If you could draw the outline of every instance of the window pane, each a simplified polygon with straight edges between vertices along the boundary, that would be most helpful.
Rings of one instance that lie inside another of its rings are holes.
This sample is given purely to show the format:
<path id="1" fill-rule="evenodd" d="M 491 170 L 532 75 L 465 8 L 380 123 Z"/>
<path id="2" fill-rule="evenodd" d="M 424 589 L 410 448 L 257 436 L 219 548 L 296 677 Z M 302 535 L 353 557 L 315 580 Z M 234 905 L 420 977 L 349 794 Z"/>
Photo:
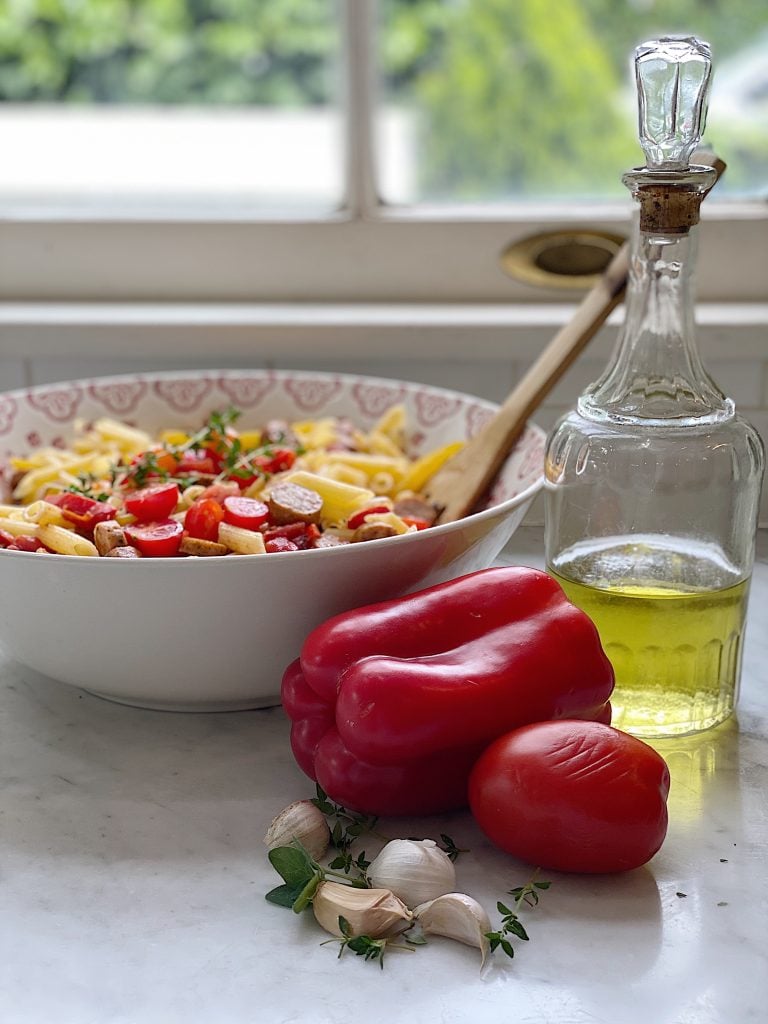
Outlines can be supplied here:
<path id="1" fill-rule="evenodd" d="M 627 195 L 619 181 L 624 170 L 644 160 L 636 136 L 636 100 L 630 58 L 635 46 L 646 39 L 663 34 L 696 34 L 712 43 L 715 70 L 707 137 L 730 166 L 716 197 L 765 194 L 768 183 L 768 39 L 763 0 L 561 0 L 556 4 L 538 0 L 382 0 L 380 50 L 383 101 L 377 126 L 384 197 L 390 202 L 489 202 L 562 198 L 617 198 Z"/>
<path id="2" fill-rule="evenodd" d="M 339 37 L 335 0 L 5 0 L 0 25 L 0 201 L 86 203 L 157 204 L 162 208 L 199 203 L 267 208 L 337 205 L 341 194 L 340 120 L 336 102 Z"/>

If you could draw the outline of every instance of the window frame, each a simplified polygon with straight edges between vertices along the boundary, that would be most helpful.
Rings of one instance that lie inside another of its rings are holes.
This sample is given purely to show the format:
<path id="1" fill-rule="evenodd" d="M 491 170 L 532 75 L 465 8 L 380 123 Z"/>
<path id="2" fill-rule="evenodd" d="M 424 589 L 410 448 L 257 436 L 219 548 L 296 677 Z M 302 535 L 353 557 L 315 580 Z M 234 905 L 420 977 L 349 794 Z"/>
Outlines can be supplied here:
<path id="1" fill-rule="evenodd" d="M 145 216 L 113 210 L 101 214 L 70 210 L 7 210 L 0 213 L 0 301 L 11 302 L 412 302 L 525 303 L 573 301 L 579 294 L 533 287 L 511 279 L 502 269 L 498 255 L 511 243 L 537 231 L 579 227 L 629 234 L 633 203 L 586 203 L 498 207 L 397 207 L 384 205 L 377 189 L 374 121 L 377 91 L 374 55 L 376 0 L 338 0 L 342 29 L 345 192 L 339 208 L 313 217 L 256 217 L 244 209 L 213 214 Z M 765 302 L 768 298 L 765 269 L 768 252 L 768 201 L 705 204 L 702 216 L 698 297 L 709 302 Z"/>

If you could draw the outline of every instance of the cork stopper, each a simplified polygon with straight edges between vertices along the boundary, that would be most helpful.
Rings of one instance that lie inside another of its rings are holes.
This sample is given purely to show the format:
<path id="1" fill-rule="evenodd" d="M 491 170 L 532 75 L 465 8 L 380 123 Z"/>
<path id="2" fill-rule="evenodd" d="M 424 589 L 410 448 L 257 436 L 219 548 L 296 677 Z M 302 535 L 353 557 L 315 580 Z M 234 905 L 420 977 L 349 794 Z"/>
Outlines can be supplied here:
<path id="1" fill-rule="evenodd" d="M 674 183 L 641 186 L 636 193 L 640 204 L 640 230 L 646 232 L 661 232 L 671 234 L 683 234 L 699 223 L 700 206 L 705 193 L 705 190 L 690 190 Z"/>

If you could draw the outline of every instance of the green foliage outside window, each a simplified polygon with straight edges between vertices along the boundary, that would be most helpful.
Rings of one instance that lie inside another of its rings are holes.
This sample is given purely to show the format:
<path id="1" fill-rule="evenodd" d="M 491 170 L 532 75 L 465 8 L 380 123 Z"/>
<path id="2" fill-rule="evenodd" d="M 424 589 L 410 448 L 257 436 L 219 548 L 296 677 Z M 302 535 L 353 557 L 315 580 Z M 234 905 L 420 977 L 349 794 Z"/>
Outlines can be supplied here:
<path id="1" fill-rule="evenodd" d="M 380 0 L 381 52 L 388 101 L 414 110 L 418 127 L 420 191 L 434 198 L 489 199 L 528 193 L 599 195 L 618 186 L 619 171 L 638 160 L 628 62 L 633 47 L 644 38 L 668 31 L 690 31 L 714 42 L 716 62 L 744 46 L 764 28 L 764 7 L 755 0 L 461 0 Z M 338 89 L 338 33 L 333 2 L 318 0 L 0 0 L 0 102 L 163 104 L 302 107 L 332 103 Z M 732 154 L 730 182 L 763 165 L 768 156 L 765 126 L 727 128 L 716 144 Z"/>

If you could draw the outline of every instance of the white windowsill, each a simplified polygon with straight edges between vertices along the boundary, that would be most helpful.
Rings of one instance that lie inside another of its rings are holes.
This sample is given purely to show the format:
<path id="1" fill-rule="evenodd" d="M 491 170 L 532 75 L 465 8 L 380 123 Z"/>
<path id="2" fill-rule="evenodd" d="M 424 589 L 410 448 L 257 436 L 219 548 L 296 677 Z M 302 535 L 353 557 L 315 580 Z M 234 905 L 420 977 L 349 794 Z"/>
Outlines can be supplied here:
<path id="1" fill-rule="evenodd" d="M 337 359 L 351 353 L 359 356 L 363 345 L 369 358 L 417 358 L 532 359 L 573 313 L 574 304 L 443 304 L 397 303 L 382 304 L 266 303 L 30 303 L 0 302 L 0 356 L 20 358 L 69 355 L 82 357 L 132 354 L 136 357 L 167 355 L 247 357 L 269 359 L 286 353 L 295 359 L 319 354 Z M 697 309 L 698 336 L 703 352 L 733 358 L 765 357 L 768 303 L 701 303 Z M 609 348 L 624 314 L 618 309 L 593 345 L 596 354 Z"/>

